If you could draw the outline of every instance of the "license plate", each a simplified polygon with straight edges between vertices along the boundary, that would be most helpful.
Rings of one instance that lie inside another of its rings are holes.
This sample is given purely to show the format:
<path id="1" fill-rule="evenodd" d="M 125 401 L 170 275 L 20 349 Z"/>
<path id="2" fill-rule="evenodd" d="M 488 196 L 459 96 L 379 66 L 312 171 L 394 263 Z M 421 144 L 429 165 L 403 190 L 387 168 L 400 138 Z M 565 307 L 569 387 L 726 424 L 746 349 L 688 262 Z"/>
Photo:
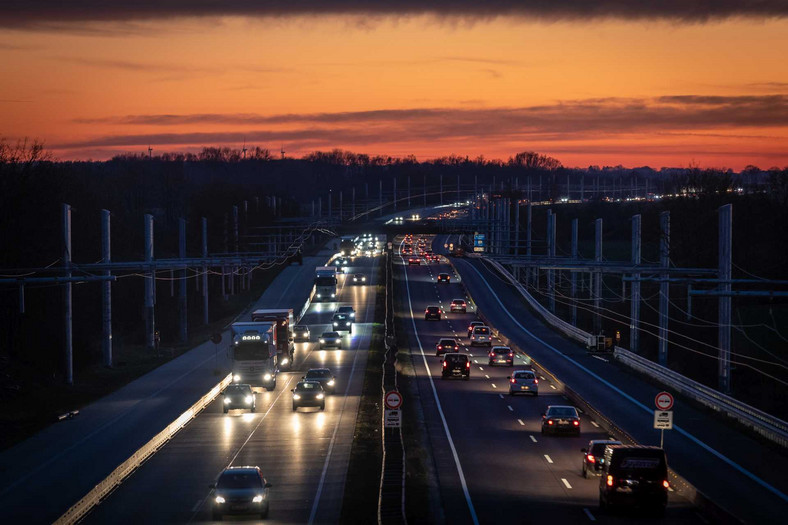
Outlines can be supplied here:
<path id="1" fill-rule="evenodd" d="M 530 389 L 529 388 L 528 386 L 521 386 L 521 389 L 526 390 Z"/>
<path id="2" fill-rule="evenodd" d="M 455 370 L 451 373 L 454 375 L 461 375 L 461 371 Z"/>

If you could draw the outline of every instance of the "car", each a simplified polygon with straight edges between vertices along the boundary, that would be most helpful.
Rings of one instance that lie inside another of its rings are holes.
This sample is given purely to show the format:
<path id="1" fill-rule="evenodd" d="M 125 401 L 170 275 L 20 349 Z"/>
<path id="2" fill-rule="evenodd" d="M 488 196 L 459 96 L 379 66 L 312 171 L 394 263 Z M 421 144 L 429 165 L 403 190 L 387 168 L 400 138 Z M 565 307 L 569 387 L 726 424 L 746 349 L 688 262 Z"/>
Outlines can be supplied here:
<path id="1" fill-rule="evenodd" d="M 617 506 L 635 506 L 651 510 L 658 516 L 664 515 L 670 486 L 667 476 L 667 463 L 664 450 L 658 447 L 652 446 L 606 445 L 604 453 L 604 463 L 599 483 L 599 505 L 601 512 Z"/>
<path id="2" fill-rule="evenodd" d="M 470 337 L 470 346 L 483 345 L 492 346 L 491 333 L 490 328 L 484 325 L 479 326 L 475 326 Z"/>
<path id="3" fill-rule="evenodd" d="M 436 344 L 436 356 L 450 352 L 459 352 L 459 345 L 454 339 L 448 338 L 441 338 Z"/>
<path id="4" fill-rule="evenodd" d="M 514 357 L 514 353 L 510 347 L 506 346 L 496 346 L 491 348 L 489 355 L 489 366 L 500 364 L 504 364 L 509 366 L 513 366 Z"/>
<path id="5" fill-rule="evenodd" d="M 348 266 L 350 262 L 349 258 L 345 257 L 340 257 L 334 260 L 334 264 L 337 266 Z"/>
<path id="6" fill-rule="evenodd" d="M 304 376 L 300 377 L 302 381 L 312 381 L 320 383 L 323 389 L 327 393 L 334 393 L 335 387 L 336 379 L 328 368 L 316 368 L 314 369 L 309 369 Z"/>
<path id="7" fill-rule="evenodd" d="M 440 283 L 449 283 L 451 278 L 449 274 L 447 273 L 439 273 L 437 277 L 437 282 Z"/>
<path id="8" fill-rule="evenodd" d="M 306 341 L 306 342 L 310 341 L 311 335 L 309 327 L 305 325 L 296 325 L 293 329 L 293 333 L 294 341 Z"/>
<path id="9" fill-rule="evenodd" d="M 467 304 L 465 300 L 461 299 L 452 299 L 450 307 L 451 312 L 455 312 L 466 313 L 467 309 Z"/>
<path id="10" fill-rule="evenodd" d="M 318 407 L 321 411 L 325 409 L 325 391 L 319 382 L 315 381 L 299 381 L 295 388 L 290 391 L 293 393 L 292 410 L 295 411 L 301 407 Z"/>
<path id="11" fill-rule="evenodd" d="M 408 259 L 408 265 L 420 265 L 421 263 L 421 261 L 419 257 L 414 256 L 410 256 Z"/>
<path id="12" fill-rule="evenodd" d="M 429 258 L 432 262 L 440 262 L 440 255 L 436 254 L 431 254 L 430 253 Z"/>
<path id="13" fill-rule="evenodd" d="M 324 332 L 319 339 L 319 349 L 322 349 L 330 347 L 341 349 L 341 345 L 342 339 L 339 333 L 335 331 L 330 331 L 328 332 Z"/>
<path id="14" fill-rule="evenodd" d="M 468 338 L 470 338 L 473 332 L 473 329 L 477 326 L 484 326 L 484 322 L 480 321 L 473 321 L 469 323 L 468 330 Z"/>
<path id="15" fill-rule="evenodd" d="M 332 316 L 332 322 L 333 330 L 336 331 L 344 330 L 348 332 L 348 333 L 352 333 L 352 326 L 353 322 L 351 318 L 345 314 L 337 313 Z"/>
<path id="16" fill-rule="evenodd" d="M 223 411 L 226 415 L 230 409 L 249 409 L 253 414 L 256 410 L 256 402 L 254 393 L 250 384 L 229 384 L 221 394 L 223 398 Z"/>
<path id="17" fill-rule="evenodd" d="M 513 396 L 518 393 L 528 393 L 538 397 L 538 380 L 533 370 L 516 370 L 506 379 L 509 379 L 509 394 Z"/>
<path id="18" fill-rule="evenodd" d="M 352 282 L 355 285 L 359 285 L 366 284 L 366 277 L 363 273 L 357 273 L 353 275 Z"/>
<path id="19" fill-rule="evenodd" d="M 599 475 L 604 468 L 605 461 L 604 456 L 605 449 L 607 445 L 621 445 L 621 441 L 605 440 L 591 440 L 585 448 L 580 449 L 584 454 L 582 468 L 583 477 L 587 478 L 591 475 Z"/>
<path id="20" fill-rule="evenodd" d="M 438 306 L 430 305 L 425 310 L 425 320 L 431 320 L 431 319 L 440 321 L 442 318 L 442 309 Z"/>
<path id="21" fill-rule="evenodd" d="M 231 466 L 223 471 L 214 483 L 208 486 L 214 490 L 212 501 L 212 519 L 219 522 L 225 514 L 255 514 L 263 518 L 267 518 L 269 511 L 269 489 L 273 486 L 263 476 L 258 466 Z"/>
<path id="22" fill-rule="evenodd" d="M 470 360 L 468 354 L 454 353 L 448 353 L 443 357 L 441 379 L 460 377 L 466 380 L 468 380 L 470 376 Z"/>
<path id="23" fill-rule="evenodd" d="M 356 313 L 353 307 L 351 306 L 342 306 L 337 309 L 335 313 L 338 314 L 342 314 L 346 315 L 351 319 L 355 319 L 356 315 Z"/>
<path id="24" fill-rule="evenodd" d="M 577 410 L 574 406 L 556 405 L 550 405 L 542 416 L 541 434 L 566 432 L 580 435 L 580 419 Z"/>

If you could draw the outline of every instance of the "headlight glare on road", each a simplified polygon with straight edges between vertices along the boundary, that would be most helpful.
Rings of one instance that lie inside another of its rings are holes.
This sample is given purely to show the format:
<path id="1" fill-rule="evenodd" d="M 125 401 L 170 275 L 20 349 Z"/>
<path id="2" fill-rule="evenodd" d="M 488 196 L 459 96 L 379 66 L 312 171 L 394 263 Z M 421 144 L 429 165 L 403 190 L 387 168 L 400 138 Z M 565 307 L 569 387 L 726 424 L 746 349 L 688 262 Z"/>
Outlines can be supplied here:
<path id="1" fill-rule="evenodd" d="M 225 498 L 221 496 L 217 496 L 216 495 L 215 502 L 221 504 L 225 503 Z"/>

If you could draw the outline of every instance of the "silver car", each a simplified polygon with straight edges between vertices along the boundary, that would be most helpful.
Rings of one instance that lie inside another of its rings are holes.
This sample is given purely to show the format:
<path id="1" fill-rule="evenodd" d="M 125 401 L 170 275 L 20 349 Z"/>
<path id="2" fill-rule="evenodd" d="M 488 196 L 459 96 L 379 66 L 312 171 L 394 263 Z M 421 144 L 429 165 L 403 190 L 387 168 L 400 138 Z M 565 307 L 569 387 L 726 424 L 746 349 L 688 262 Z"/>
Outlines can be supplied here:
<path id="1" fill-rule="evenodd" d="M 311 336 L 309 327 L 305 325 L 298 325 L 293 328 L 294 341 L 304 341 L 309 342 Z"/>
<path id="2" fill-rule="evenodd" d="M 324 332 L 321 336 L 319 340 L 319 348 L 322 349 L 330 347 L 341 349 L 341 344 L 342 338 L 338 332 L 333 331 L 331 332 Z"/>
<path id="3" fill-rule="evenodd" d="M 474 327 L 472 333 L 470 337 L 470 345 L 472 346 L 481 345 L 492 346 L 491 331 L 489 327 L 483 325 Z"/>
<path id="4" fill-rule="evenodd" d="M 514 395 L 518 393 L 527 393 L 538 397 L 538 380 L 535 374 L 532 370 L 515 370 L 509 378 L 509 394 Z"/>

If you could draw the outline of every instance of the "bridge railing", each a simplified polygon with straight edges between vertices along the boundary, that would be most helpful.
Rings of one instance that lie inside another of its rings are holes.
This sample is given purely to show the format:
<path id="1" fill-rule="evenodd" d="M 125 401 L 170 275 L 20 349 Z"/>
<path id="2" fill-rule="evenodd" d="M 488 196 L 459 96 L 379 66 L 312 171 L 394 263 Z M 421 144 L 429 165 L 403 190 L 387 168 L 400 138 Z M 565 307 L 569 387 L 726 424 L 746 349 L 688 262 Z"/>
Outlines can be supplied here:
<path id="1" fill-rule="evenodd" d="M 620 362 L 694 401 L 730 418 L 767 439 L 784 447 L 788 447 L 788 423 L 776 417 L 706 386 L 623 348 L 615 347 L 614 356 Z M 571 339 L 590 346 L 592 341 L 592 335 L 559 318 L 538 302 L 511 274 L 505 267 L 495 260 L 483 258 L 488 263 L 521 294 L 528 304 L 552 326 Z"/>

